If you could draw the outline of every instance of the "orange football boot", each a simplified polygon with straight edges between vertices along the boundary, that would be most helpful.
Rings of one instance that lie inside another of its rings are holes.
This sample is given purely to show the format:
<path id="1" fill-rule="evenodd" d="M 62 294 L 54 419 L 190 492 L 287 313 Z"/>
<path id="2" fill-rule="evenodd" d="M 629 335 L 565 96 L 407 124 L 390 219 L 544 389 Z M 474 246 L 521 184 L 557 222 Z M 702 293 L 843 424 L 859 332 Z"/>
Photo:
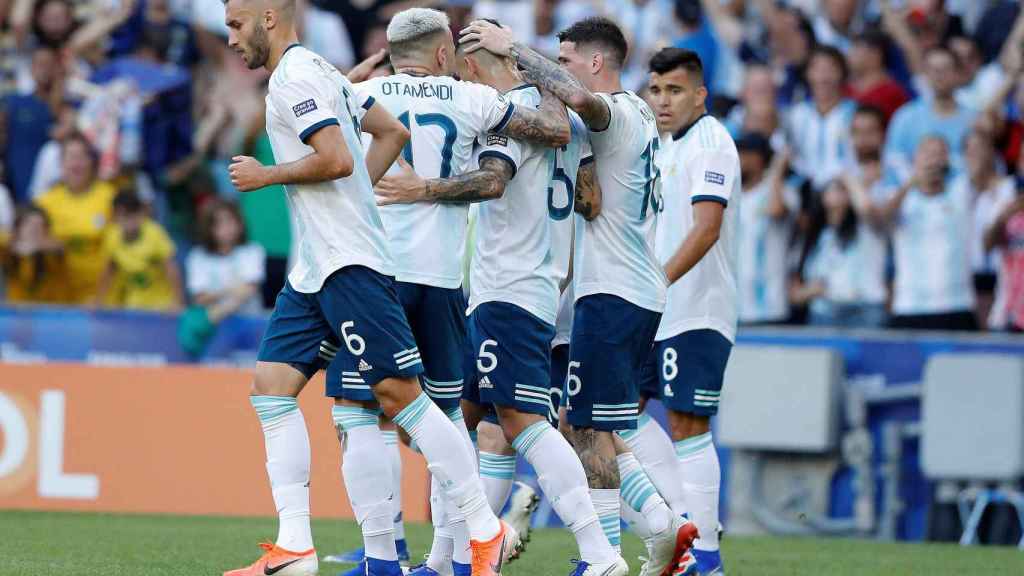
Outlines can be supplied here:
<path id="1" fill-rule="evenodd" d="M 501 529 L 498 535 L 488 542 L 482 542 L 472 539 L 470 543 L 472 556 L 471 576 L 500 576 L 503 565 L 518 554 L 521 547 L 520 537 L 516 530 L 504 521 L 500 521 Z"/>
<path id="2" fill-rule="evenodd" d="M 284 549 L 270 543 L 261 543 L 260 547 L 264 550 L 264 554 L 253 564 L 245 568 L 224 572 L 222 576 L 315 576 L 318 572 L 318 559 L 314 549 L 310 549 L 303 552 L 295 552 Z"/>

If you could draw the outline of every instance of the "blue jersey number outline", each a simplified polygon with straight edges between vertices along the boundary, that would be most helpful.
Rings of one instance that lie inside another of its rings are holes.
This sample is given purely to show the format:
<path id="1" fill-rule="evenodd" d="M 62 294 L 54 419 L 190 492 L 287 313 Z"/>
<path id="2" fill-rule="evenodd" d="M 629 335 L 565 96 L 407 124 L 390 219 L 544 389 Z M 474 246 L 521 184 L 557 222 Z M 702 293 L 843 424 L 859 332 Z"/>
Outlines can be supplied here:
<path id="1" fill-rule="evenodd" d="M 444 132 L 445 137 L 441 153 L 441 165 L 440 178 L 446 178 L 450 176 L 454 145 L 457 139 L 457 129 L 454 122 L 446 115 L 437 113 L 415 114 L 416 124 L 421 127 L 432 126 L 439 126 Z M 412 143 L 411 139 L 403 146 L 402 153 L 403 158 L 410 166 L 414 166 Z M 409 110 L 398 116 L 399 121 L 411 132 Z"/>
<path id="2" fill-rule="evenodd" d="M 575 184 L 565 171 L 560 162 L 562 155 L 561 153 L 567 150 L 567 146 L 563 146 L 559 149 L 552 150 L 554 159 L 553 166 L 553 171 L 547 193 L 549 217 L 553 220 L 558 221 L 564 220 L 569 217 L 573 210 L 573 203 L 575 192 Z M 554 193 L 556 184 L 560 182 L 565 186 L 567 199 L 566 206 L 559 208 L 554 205 Z"/>

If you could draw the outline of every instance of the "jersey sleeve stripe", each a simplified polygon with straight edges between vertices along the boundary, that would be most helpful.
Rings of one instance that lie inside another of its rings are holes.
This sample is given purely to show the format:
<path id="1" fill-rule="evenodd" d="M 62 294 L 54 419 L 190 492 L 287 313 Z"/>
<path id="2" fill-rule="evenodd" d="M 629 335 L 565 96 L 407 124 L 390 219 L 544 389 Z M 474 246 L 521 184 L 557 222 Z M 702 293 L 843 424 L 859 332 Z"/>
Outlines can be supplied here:
<path id="1" fill-rule="evenodd" d="M 514 113 L 515 109 L 515 104 L 509 103 L 508 107 L 503 117 L 496 126 L 491 129 L 491 131 L 496 132 L 500 132 L 506 127 L 508 123 L 511 119 Z"/>
<path id="2" fill-rule="evenodd" d="M 514 178 L 518 170 L 518 166 L 512 158 L 502 152 L 494 150 L 485 150 L 479 153 L 479 160 L 489 157 L 497 158 L 508 162 L 512 168 L 513 173 L 512 176 Z"/>
<path id="3" fill-rule="evenodd" d="M 581 168 L 594 162 L 595 159 L 593 155 L 590 155 L 580 160 L 580 166 Z"/>
<path id="4" fill-rule="evenodd" d="M 362 108 L 367 111 L 371 109 L 375 103 L 375 99 L 373 96 L 369 96 L 366 101 L 362 104 Z"/>
<path id="5" fill-rule="evenodd" d="M 717 196 L 713 195 L 698 195 L 691 198 L 691 204 L 695 204 L 700 202 L 709 201 L 720 203 L 724 206 L 728 206 L 728 200 L 722 197 Z"/>
<path id="6" fill-rule="evenodd" d="M 299 137 L 301 141 L 305 144 L 307 143 L 309 138 L 315 133 L 321 129 L 331 125 L 340 125 L 338 120 L 335 118 L 329 118 L 319 121 L 303 130 Z"/>

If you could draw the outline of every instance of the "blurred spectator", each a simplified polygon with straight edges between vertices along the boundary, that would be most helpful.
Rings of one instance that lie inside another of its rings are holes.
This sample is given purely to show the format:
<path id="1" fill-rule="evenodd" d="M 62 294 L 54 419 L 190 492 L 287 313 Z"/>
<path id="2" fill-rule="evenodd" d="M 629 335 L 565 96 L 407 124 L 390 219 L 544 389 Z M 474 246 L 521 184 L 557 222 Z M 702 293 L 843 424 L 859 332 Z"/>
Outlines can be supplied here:
<path id="1" fill-rule="evenodd" d="M 99 278 L 104 269 L 103 236 L 110 220 L 115 189 L 110 183 L 99 180 L 96 174 L 98 159 L 95 151 L 85 137 L 77 133 L 65 139 L 62 155 L 62 173 L 61 182 L 38 198 L 36 202 L 48 215 L 54 236 L 64 245 L 69 271 L 70 298 L 72 302 L 82 304 L 94 302 Z"/>
<path id="2" fill-rule="evenodd" d="M 65 139 L 76 131 L 76 111 L 71 105 L 65 105 L 61 109 L 56 122 L 50 129 L 50 139 L 40 150 L 36 158 L 28 193 L 29 199 L 35 199 L 48 190 L 59 183 L 61 176 L 61 152 Z"/>
<path id="3" fill-rule="evenodd" d="M 856 0 L 822 0 L 819 12 L 813 21 L 813 28 L 817 41 L 822 44 L 833 47 L 845 53 L 849 51 L 852 38 L 860 19 L 858 11 L 860 2 Z"/>
<path id="4" fill-rule="evenodd" d="M 607 14 L 621 26 L 629 45 L 629 51 L 623 73 L 623 85 L 628 89 L 638 90 L 647 85 L 648 63 L 653 53 L 663 47 L 670 45 L 679 37 L 681 31 L 678 21 L 666 16 L 679 2 L 672 0 L 623 0 L 616 2 L 608 2 L 606 6 Z M 693 4 L 700 5 L 699 0 L 685 0 Z M 714 85 L 710 83 L 706 85 L 711 89 Z M 500 4 L 514 4 L 507 1 Z M 505 16 L 497 16 L 504 21 Z M 708 79 L 715 77 L 706 75 Z"/>
<path id="5" fill-rule="evenodd" d="M 199 222 L 199 244 L 190 251 L 185 264 L 189 296 L 194 304 L 206 308 L 211 320 L 215 323 L 226 316 L 236 313 L 255 314 L 263 310 L 260 288 L 264 280 L 265 270 L 264 263 L 265 253 L 260 245 L 247 242 L 245 227 L 237 205 L 219 200 L 213 200 L 204 207 Z"/>
<path id="6" fill-rule="evenodd" d="M 810 303 L 810 324 L 856 328 L 881 327 L 886 324 L 886 303 L 887 291 L 885 274 L 887 243 L 882 225 L 871 217 L 867 190 L 851 175 L 832 180 L 823 193 L 818 217 L 822 219 L 824 226 L 804 266 L 805 284 L 796 287 L 792 292 L 794 303 L 800 305 Z"/>
<path id="7" fill-rule="evenodd" d="M 745 134 L 756 133 L 769 138 L 774 151 L 781 150 L 785 145 L 785 133 L 781 125 L 776 99 L 776 92 L 771 69 L 762 65 L 750 65 L 746 69 L 744 82 L 740 97 L 740 102 L 731 109 L 725 123 L 735 140 Z"/>
<path id="8" fill-rule="evenodd" d="M 896 191 L 888 201 L 875 204 L 876 216 L 892 226 L 895 267 L 891 326 L 895 328 L 947 330 L 975 330 L 977 326 L 974 312 L 975 300 L 970 258 L 972 207 L 971 199 L 964 188 L 957 189 L 950 186 L 949 150 L 941 134 L 923 138 L 915 155 L 913 176 Z"/>
<path id="9" fill-rule="evenodd" d="M 782 78 L 779 94 L 782 102 L 786 104 L 801 102 L 809 95 L 805 75 L 806 68 L 816 41 L 810 21 L 797 9 L 777 6 L 770 0 L 762 0 L 759 5 L 768 25 L 771 63 L 776 75 Z"/>
<path id="10" fill-rule="evenodd" d="M 354 50 L 350 39 L 350 35 L 342 18 L 336 14 L 322 9 L 307 0 L 298 0 L 296 5 L 301 14 L 297 19 L 300 24 L 299 35 L 304 45 L 340 69 L 348 69 L 356 63 Z"/>
<path id="11" fill-rule="evenodd" d="M 855 104 L 842 96 L 847 73 L 845 57 L 835 47 L 821 46 L 814 49 L 808 65 L 807 78 L 812 97 L 811 101 L 795 104 L 789 111 L 787 122 L 788 141 L 793 153 L 793 169 L 798 175 L 811 182 L 815 191 L 821 191 L 830 180 L 839 174 L 848 163 L 850 151 L 849 130 Z"/>
<path id="12" fill-rule="evenodd" d="M 954 172 L 959 172 L 962 167 L 962 157 L 959 152 L 961 146 L 976 117 L 976 112 L 958 104 L 953 96 L 957 85 L 957 58 L 952 51 L 944 47 L 935 47 L 928 51 L 925 58 L 927 80 L 932 92 L 932 98 L 919 97 L 900 108 L 892 118 L 888 131 L 885 150 L 886 166 L 895 172 L 890 175 L 896 183 L 910 176 L 915 152 L 924 139 L 930 135 L 939 135 L 945 140 L 947 150 L 955 151 L 950 157 L 950 165 Z"/>
<path id="13" fill-rule="evenodd" d="M 851 121 L 850 128 L 852 152 L 852 162 L 847 171 L 857 177 L 861 186 L 873 193 L 882 185 L 882 153 L 886 135 L 885 115 L 883 111 L 875 107 L 862 104 L 855 112 Z"/>
<path id="14" fill-rule="evenodd" d="M 770 145 L 766 138 L 757 134 L 750 134 L 736 142 L 740 157 L 743 193 L 739 207 L 737 278 L 738 278 L 739 320 L 743 324 L 777 323 L 787 321 L 789 314 L 787 299 L 787 251 L 792 229 L 793 218 L 798 208 L 799 200 L 796 192 L 785 184 L 785 171 L 788 160 L 786 152 L 778 153 L 773 160 Z"/>
<path id="15" fill-rule="evenodd" d="M 977 301 L 977 313 L 979 325 L 984 325 L 989 315 L 996 284 L 997 254 L 984 250 L 984 235 L 1007 204 L 1013 201 L 1015 195 L 1014 180 L 1000 175 L 994 144 L 988 132 L 976 129 L 971 132 L 963 143 L 965 163 L 965 171 L 950 184 L 954 195 L 970 198 L 972 211 L 971 248 L 971 262 Z"/>
<path id="16" fill-rule="evenodd" d="M 676 47 L 690 50 L 698 54 L 704 66 L 704 77 L 705 83 L 709 90 L 713 89 L 716 76 L 719 56 L 719 42 L 711 23 L 704 15 L 700 0 L 674 0 L 674 14 L 681 30 L 681 36 L 673 43 Z"/>
<path id="17" fill-rule="evenodd" d="M 4 102 L 6 118 L 8 144 L 4 158 L 4 173 L 15 199 L 18 204 L 27 200 L 32 173 L 39 152 L 48 140 L 54 116 L 52 106 L 55 96 L 59 99 L 60 82 L 58 77 L 61 73 L 57 53 L 54 49 L 40 45 L 33 51 L 31 68 L 34 87 L 33 93 L 9 95 Z"/>
<path id="18" fill-rule="evenodd" d="M 877 31 L 867 31 L 857 36 L 853 41 L 847 59 L 850 72 L 850 92 L 851 98 L 861 104 L 873 106 L 883 111 L 886 123 L 897 110 L 910 99 L 909 93 L 888 73 L 886 58 L 887 41 L 884 35 Z"/>
<path id="19" fill-rule="evenodd" d="M 12 231 L 15 214 L 14 204 L 11 198 L 8 188 L 0 182 L 0 245 L 6 244 Z"/>
<path id="20" fill-rule="evenodd" d="M 19 209 L 15 218 L 11 240 L 3 251 L 3 275 L 5 279 L 6 301 L 16 303 L 34 303 L 57 304 L 66 303 L 70 300 L 68 268 L 62 244 L 51 233 L 49 220 L 45 212 L 31 204 Z"/>
<path id="21" fill-rule="evenodd" d="M 134 191 L 121 191 L 114 199 L 114 225 L 109 228 L 104 239 L 104 252 L 107 258 L 104 272 L 94 301 L 94 305 L 109 305 L 122 308 L 162 311 L 175 311 L 181 309 L 183 303 L 180 274 L 174 257 L 176 248 L 161 226 L 148 217 L 145 207 Z"/>
<path id="22" fill-rule="evenodd" d="M 986 65 L 983 61 L 979 46 L 974 39 L 968 36 L 956 36 L 951 39 L 949 43 L 950 50 L 955 54 L 959 63 L 959 69 L 961 77 L 960 86 L 956 91 L 955 96 L 958 103 L 964 107 L 978 111 L 982 110 L 991 98 L 998 90 L 1005 76 L 1003 67 L 999 60 L 993 62 Z"/>
<path id="23" fill-rule="evenodd" d="M 989 321 L 989 326 L 996 329 L 1005 329 L 1017 332 L 1024 332 L 1024 182 L 1019 175 L 1015 180 L 1015 197 L 1004 206 L 992 225 L 985 233 L 985 249 L 990 250 L 1001 250 L 1001 259 L 997 289 L 997 294 Z M 1017 165 L 1018 174 L 1024 174 L 1024 153 Z"/>

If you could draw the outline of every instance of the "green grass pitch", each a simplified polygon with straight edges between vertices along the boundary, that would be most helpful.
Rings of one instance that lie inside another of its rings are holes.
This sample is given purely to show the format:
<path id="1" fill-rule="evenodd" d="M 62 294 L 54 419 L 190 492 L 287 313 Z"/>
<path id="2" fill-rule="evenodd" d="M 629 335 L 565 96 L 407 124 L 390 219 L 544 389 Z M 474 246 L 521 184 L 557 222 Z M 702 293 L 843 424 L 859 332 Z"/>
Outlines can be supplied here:
<path id="1" fill-rule="evenodd" d="M 259 552 L 256 543 L 276 535 L 276 519 L 112 515 L 0 511 L 0 576 L 110 576 L 114 575 L 175 576 L 220 575 L 223 570 L 236 568 L 254 560 Z M 928 576 L 978 574 L 1004 575 L 1024 574 L 1024 552 L 1008 548 L 962 548 L 950 545 L 880 543 L 866 540 L 754 538 L 727 537 L 722 546 L 729 575 L 769 576 L 916 575 Z M 524 557 L 505 569 L 506 576 L 565 576 L 573 570 L 569 562 L 577 547 L 565 530 L 538 530 L 534 534 Z M 360 544 L 359 530 L 350 522 L 316 520 L 313 530 L 320 555 L 354 548 Z M 429 544 L 430 526 L 408 526 L 407 530 L 413 555 L 423 555 Z M 624 554 L 636 575 L 639 571 L 642 546 L 634 535 L 623 534 Z M 320 575 L 332 576 L 346 567 L 321 563 Z"/>

